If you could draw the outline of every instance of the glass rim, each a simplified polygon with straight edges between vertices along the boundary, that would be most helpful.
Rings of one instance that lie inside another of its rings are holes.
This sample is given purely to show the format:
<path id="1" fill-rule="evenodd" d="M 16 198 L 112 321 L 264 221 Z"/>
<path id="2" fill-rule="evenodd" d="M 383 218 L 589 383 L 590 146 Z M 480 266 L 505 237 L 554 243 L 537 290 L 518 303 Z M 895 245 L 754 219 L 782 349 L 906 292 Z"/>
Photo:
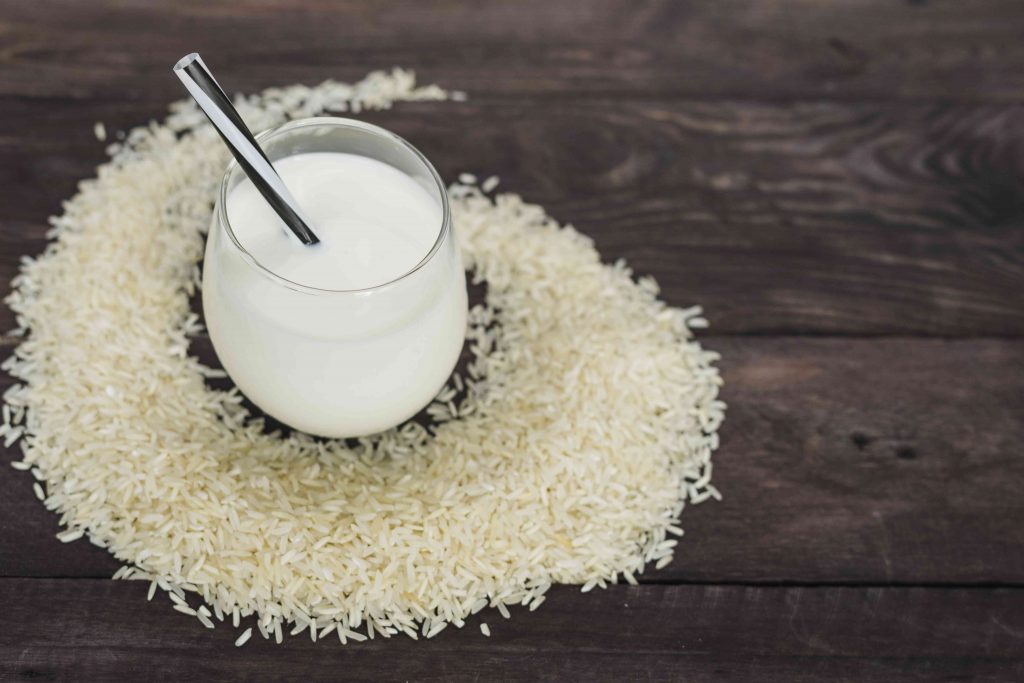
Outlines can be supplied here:
<path id="1" fill-rule="evenodd" d="M 267 129 L 254 137 L 261 144 L 281 134 L 300 129 L 321 126 L 351 129 L 381 138 L 405 148 L 427 169 L 440 195 L 442 207 L 442 222 L 436 239 L 428 253 L 408 271 L 386 282 L 364 288 L 350 289 L 332 289 L 315 287 L 296 282 L 281 275 L 259 262 L 237 239 L 228 217 L 227 208 L 228 185 L 233 172 L 238 168 L 237 160 L 231 159 L 220 182 L 217 215 L 231 242 L 247 263 L 269 278 L 286 287 L 302 292 L 319 295 L 368 293 L 386 288 L 411 276 L 432 260 L 451 233 L 451 220 L 449 200 L 445 185 L 433 165 L 416 147 L 400 136 L 379 126 L 348 118 L 328 116 L 295 119 L 275 128 Z"/>

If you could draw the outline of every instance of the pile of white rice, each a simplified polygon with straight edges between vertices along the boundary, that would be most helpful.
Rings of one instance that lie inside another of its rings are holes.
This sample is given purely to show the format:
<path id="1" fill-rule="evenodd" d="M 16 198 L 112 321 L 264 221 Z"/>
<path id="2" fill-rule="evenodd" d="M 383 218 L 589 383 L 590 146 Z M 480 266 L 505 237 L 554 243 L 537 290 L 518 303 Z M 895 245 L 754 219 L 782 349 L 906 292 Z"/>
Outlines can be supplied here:
<path id="1" fill-rule="evenodd" d="M 17 315 L 22 342 L 4 368 L 22 382 L 7 392 L 1 434 L 9 445 L 19 438 L 24 458 L 13 465 L 36 476 L 36 492 L 67 528 L 58 537 L 65 542 L 85 537 L 126 563 L 118 578 L 147 579 L 170 595 L 174 607 L 207 625 L 257 614 L 257 630 L 271 639 L 307 630 L 314 640 L 335 632 L 342 642 L 398 633 L 430 637 L 490 605 L 506 616 L 513 603 L 536 609 L 553 583 L 582 583 L 584 591 L 621 580 L 633 583 L 649 562 L 661 568 L 671 560 L 683 504 L 714 496 L 710 460 L 723 414 L 714 355 L 691 339 L 690 328 L 706 325 L 697 308 L 678 310 L 660 302 L 652 279 L 634 280 L 625 264 L 604 265 L 589 239 L 511 194 L 491 199 L 472 177 L 451 189 L 455 228 L 473 278 L 488 282 L 486 305 L 473 308 L 468 336 L 475 356 L 466 377 L 455 377 L 429 411 L 439 424 L 431 432 L 413 422 L 348 448 L 343 442 L 267 433 L 241 406 L 238 392 L 211 390 L 203 378 L 217 374 L 189 355 L 189 337 L 202 331 L 189 307 L 216 187 L 228 159 L 223 145 L 193 106 L 179 102 L 166 121 L 133 130 L 111 146 L 112 157 L 52 221 L 51 243 L 38 259 L 25 258 L 8 302 Z M 295 117 L 389 106 L 398 101 L 450 97 L 438 87 L 417 88 L 410 72 L 373 73 L 360 83 L 274 89 L 238 102 L 248 123 L 258 131 Z"/>

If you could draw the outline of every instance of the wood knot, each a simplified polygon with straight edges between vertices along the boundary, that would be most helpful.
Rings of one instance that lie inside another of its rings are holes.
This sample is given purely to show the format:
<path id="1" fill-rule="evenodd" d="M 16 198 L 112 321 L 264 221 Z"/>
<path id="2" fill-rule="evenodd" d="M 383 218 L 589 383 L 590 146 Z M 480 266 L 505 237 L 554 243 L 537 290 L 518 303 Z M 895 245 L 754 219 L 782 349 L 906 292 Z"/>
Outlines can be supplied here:
<path id="1" fill-rule="evenodd" d="M 862 451 L 874 441 L 874 438 L 859 432 L 854 432 L 850 438 L 851 441 L 859 451 Z"/>
<path id="2" fill-rule="evenodd" d="M 916 450 L 908 446 L 904 446 L 897 448 L 895 453 L 897 458 L 907 460 L 916 459 L 918 456 Z"/>

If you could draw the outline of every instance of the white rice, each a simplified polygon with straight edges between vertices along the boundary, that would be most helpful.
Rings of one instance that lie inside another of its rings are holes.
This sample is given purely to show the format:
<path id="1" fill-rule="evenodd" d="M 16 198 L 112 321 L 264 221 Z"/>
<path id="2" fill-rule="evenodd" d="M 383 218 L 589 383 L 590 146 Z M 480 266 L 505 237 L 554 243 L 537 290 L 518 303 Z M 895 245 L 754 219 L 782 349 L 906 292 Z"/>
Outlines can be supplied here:
<path id="1" fill-rule="evenodd" d="M 173 604 L 173 609 L 187 615 L 192 616 L 198 616 L 195 610 L 188 606 L 183 604 Z"/>
<path id="2" fill-rule="evenodd" d="M 172 596 L 173 608 L 212 625 L 208 608 L 197 612 L 182 599 L 187 591 L 238 627 L 240 616 L 256 615 L 260 634 L 280 640 L 283 626 L 337 635 L 341 642 L 420 631 L 429 638 L 490 604 L 508 617 L 507 605 L 539 606 L 552 583 L 581 583 L 585 591 L 641 572 L 646 563 L 668 564 L 674 552 L 665 535 L 676 532 L 684 502 L 718 494 L 710 485 L 710 459 L 723 413 L 715 355 L 693 341 L 689 322 L 705 323 L 698 308 L 675 309 L 658 300 L 653 279 L 636 280 L 624 263 L 602 264 L 591 240 L 509 193 L 491 199 L 473 185 L 451 187 L 452 211 L 465 262 L 475 280 L 488 282 L 486 304 L 471 310 L 467 341 L 474 355 L 465 384 L 460 377 L 431 409 L 441 422 L 430 431 L 411 423 L 349 446 L 342 442 L 265 433 L 242 409 L 238 392 L 209 389 L 203 377 L 219 375 L 188 355 L 189 338 L 201 329 L 189 308 L 215 191 L 229 156 L 193 103 L 176 103 L 166 121 L 135 129 L 109 147 L 114 155 L 51 222 L 51 243 L 38 258 L 25 258 L 9 299 L 23 342 L 3 367 L 22 382 L 5 392 L 4 434 L 22 436 L 22 464 L 47 485 L 33 490 L 69 527 L 60 540 L 87 534 L 126 564 L 117 577 L 149 580 Z M 295 117 L 391 106 L 396 101 L 445 99 L 437 86 L 417 87 L 410 71 L 375 72 L 359 83 L 285 87 L 236 101 L 249 126 L 259 131 Z M 241 646 L 253 635 L 251 626 L 235 642 Z"/>
<path id="3" fill-rule="evenodd" d="M 248 627 L 235 641 L 235 646 L 239 647 L 245 644 L 251 638 L 252 632 L 252 628 Z"/>
<path id="4" fill-rule="evenodd" d="M 84 535 L 84 531 L 81 529 L 71 529 L 64 531 L 57 534 L 57 538 L 64 543 L 69 543 L 79 539 Z"/>
<path id="5" fill-rule="evenodd" d="M 483 635 L 490 638 L 491 633 L 489 627 L 487 623 L 482 622 L 480 625 L 480 630 Z"/>

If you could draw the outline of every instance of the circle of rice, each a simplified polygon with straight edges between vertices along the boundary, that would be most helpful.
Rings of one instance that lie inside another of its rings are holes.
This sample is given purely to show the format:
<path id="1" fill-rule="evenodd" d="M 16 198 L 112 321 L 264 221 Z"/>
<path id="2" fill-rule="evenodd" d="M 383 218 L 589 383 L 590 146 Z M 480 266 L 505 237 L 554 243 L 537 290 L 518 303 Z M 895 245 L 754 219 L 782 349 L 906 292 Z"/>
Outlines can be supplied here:
<path id="1" fill-rule="evenodd" d="M 261 634 L 281 640 L 282 627 L 321 638 L 334 630 L 343 642 L 380 634 L 433 635 L 487 606 L 539 605 L 551 583 L 578 583 L 586 590 L 620 580 L 633 582 L 648 562 L 669 563 L 684 503 L 719 495 L 710 484 L 710 458 L 724 410 L 714 355 L 691 339 L 690 327 L 706 326 L 697 308 L 679 310 L 659 301 L 653 279 L 635 279 L 623 263 L 602 264 L 591 240 L 513 195 L 490 197 L 467 176 L 451 189 L 454 223 L 468 270 L 488 287 L 485 304 L 471 310 L 468 337 L 474 356 L 467 378 L 455 378 L 429 410 L 438 424 L 431 432 L 413 422 L 352 446 L 300 435 L 269 434 L 241 408 L 238 392 L 211 389 L 203 379 L 218 374 L 189 355 L 189 339 L 202 329 L 190 310 L 214 194 L 228 154 L 193 105 L 181 102 L 164 122 L 135 129 L 109 150 L 112 156 L 52 220 L 51 242 L 39 259 L 25 258 L 9 299 L 23 339 L 4 369 L 22 381 L 6 392 L 2 437 L 21 441 L 23 460 L 13 464 L 34 474 L 47 507 L 61 514 L 64 542 L 85 536 L 126 563 L 116 577 L 149 580 L 169 593 L 174 607 L 207 624 L 254 614 Z M 273 89 L 237 101 L 247 122 L 258 131 L 291 118 L 388 106 L 401 100 L 462 99 L 435 86 L 417 87 L 410 71 L 375 72 L 359 83 Z M 189 593 L 199 594 L 201 605 L 188 606 Z"/>

